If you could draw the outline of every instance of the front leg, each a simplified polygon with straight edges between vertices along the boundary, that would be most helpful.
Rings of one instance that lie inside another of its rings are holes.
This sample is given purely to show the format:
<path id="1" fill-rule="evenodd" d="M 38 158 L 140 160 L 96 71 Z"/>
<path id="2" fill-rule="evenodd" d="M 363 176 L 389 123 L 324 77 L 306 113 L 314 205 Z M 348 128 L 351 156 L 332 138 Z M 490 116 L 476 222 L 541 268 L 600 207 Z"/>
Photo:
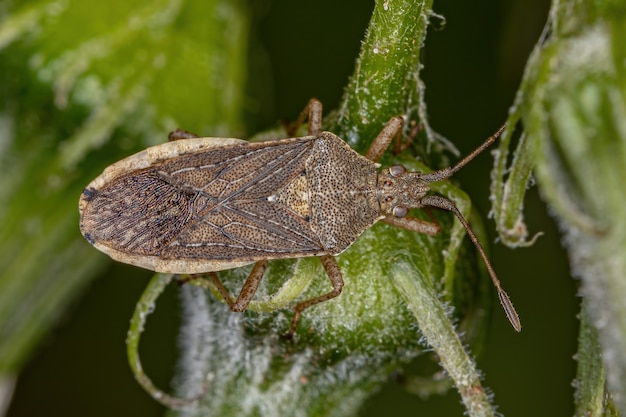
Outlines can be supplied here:
<path id="1" fill-rule="evenodd" d="M 381 221 L 390 225 L 418 233 L 427 234 L 425 235 L 432 236 L 437 235 L 441 230 L 441 226 L 437 223 L 431 222 L 408 216 L 402 217 L 396 217 L 391 215 L 382 219 Z"/>
<path id="2" fill-rule="evenodd" d="M 391 118 L 371 144 L 366 153 L 365 152 L 365 157 L 373 162 L 377 162 L 389 146 L 394 137 L 399 134 L 404 122 L 402 117 L 398 116 Z"/>

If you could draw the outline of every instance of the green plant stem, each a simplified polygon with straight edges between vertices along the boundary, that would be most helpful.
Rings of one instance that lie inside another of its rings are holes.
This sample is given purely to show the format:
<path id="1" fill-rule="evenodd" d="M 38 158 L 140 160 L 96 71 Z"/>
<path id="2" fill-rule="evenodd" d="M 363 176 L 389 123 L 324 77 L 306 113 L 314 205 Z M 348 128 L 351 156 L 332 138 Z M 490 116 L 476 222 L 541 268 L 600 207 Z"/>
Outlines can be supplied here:
<path id="1" fill-rule="evenodd" d="M 597 331 L 590 320 L 585 301 L 583 301 L 580 316 L 579 345 L 576 357 L 578 364 L 576 379 L 574 385 L 576 389 L 575 396 L 575 417 L 606 417 L 618 415 L 606 386 L 606 371 L 602 359 L 602 354 Z"/>
<path id="2" fill-rule="evenodd" d="M 199 399 L 198 396 L 187 399 L 179 399 L 168 394 L 156 387 L 144 370 L 140 359 L 139 348 L 140 337 L 144 330 L 148 316 L 156 309 L 156 301 L 173 278 L 173 274 L 155 274 L 143 293 L 137 304 L 131 320 L 126 342 L 128 360 L 132 371 L 135 376 L 137 381 L 154 399 L 163 403 L 172 408 L 180 408 L 193 403 Z M 200 387 L 204 387 L 201 383 Z"/>
<path id="3" fill-rule="evenodd" d="M 584 298 L 583 329 L 579 342 L 581 353 L 596 342 L 594 332 L 585 329 L 589 320 L 597 330 L 606 370 L 607 383 L 619 411 L 626 413 L 626 285 L 624 278 L 626 245 L 626 197 L 623 181 L 626 176 L 626 72 L 623 64 L 626 59 L 626 5 L 616 1 L 554 1 L 550 15 L 549 38 L 539 43 L 529 61 L 509 123 L 512 127 L 521 120 L 526 133 L 515 153 L 511 167 L 505 168 L 509 135 L 504 136 L 494 171 L 494 210 L 500 234 L 507 244 L 524 243 L 525 231 L 521 215 L 522 201 L 531 167 L 543 196 L 553 209 L 564 235 L 564 242 L 569 252 L 574 275 L 582 279 L 582 294 Z M 597 410 L 597 396 L 582 394 L 577 397 L 578 410 Z M 581 387 L 593 386 L 595 374 L 581 371 L 577 385 Z M 504 186 L 502 180 L 509 171 L 509 177 Z"/>
<path id="4" fill-rule="evenodd" d="M 355 70 L 346 87 L 343 99 L 339 107 L 336 121 L 331 128 L 354 148 L 362 153 L 392 115 L 405 115 L 409 118 L 415 119 L 422 115 L 423 105 L 421 94 L 419 75 L 420 66 L 419 53 L 424 41 L 432 4 L 432 0 L 418 1 L 377 1 L 357 61 Z M 427 123 L 424 118 L 421 123 Z"/>
<path id="5" fill-rule="evenodd" d="M 108 259 L 90 246 L 79 233 L 77 203 L 84 186 L 109 164 L 151 144 L 164 142 L 166 132 L 180 126 L 199 132 L 209 130 L 217 134 L 242 130 L 243 84 L 248 21 L 239 1 L 164 0 L 132 2 L 117 0 L 98 3 L 44 0 L 36 2 L 14 2 L 3 4 L 0 25 L 0 160 L 0 354 L 0 378 L 14 378 L 39 342 L 57 322 L 78 294 L 108 263 Z M 179 26 L 190 16 L 203 16 L 202 25 Z"/>
<path id="6" fill-rule="evenodd" d="M 289 327 L 291 311 L 281 310 L 275 312 L 234 314 L 199 287 L 185 286 L 182 291 L 185 322 L 181 338 L 182 357 L 178 376 L 180 397 L 190 397 L 208 374 L 207 392 L 200 402 L 178 413 L 187 416 L 310 415 L 347 416 L 355 414 L 365 399 L 399 366 L 418 356 L 427 354 L 420 344 L 420 335 L 413 330 L 416 321 L 425 328 L 426 343 L 433 346 L 455 382 L 471 416 L 493 415 L 493 410 L 479 380 L 478 373 L 463 347 L 468 341 L 460 341 L 445 303 L 440 297 L 441 288 L 456 288 L 451 281 L 461 279 L 457 262 L 467 262 L 475 269 L 474 258 L 458 260 L 462 240 L 459 225 L 455 223 L 454 231 L 432 238 L 378 224 L 364 233 L 353 246 L 337 259 L 346 285 L 341 296 L 305 311 L 292 343 L 281 338 Z M 431 3 L 399 1 L 377 1 L 354 73 L 346 89 L 343 102 L 326 127 L 343 136 L 355 149 L 364 150 L 391 116 L 402 114 L 413 120 L 424 114 L 419 77 L 419 51 L 423 43 Z M 262 300 L 276 293 L 289 294 L 296 282 L 312 282 L 298 299 L 303 300 L 328 291 L 328 281 L 317 258 L 307 258 L 296 261 L 271 261 L 257 296 Z M 250 270 L 220 271 L 220 277 L 235 295 Z M 452 222 L 451 216 L 442 215 L 444 226 Z M 447 294 L 447 301 L 453 303 L 457 294 Z M 484 325 L 484 313 L 474 317 Z M 270 303 L 256 303 L 261 310 Z M 446 190 L 457 197 L 463 193 Z"/>
<path id="7" fill-rule="evenodd" d="M 406 300 L 411 300 L 409 307 L 416 318 L 421 332 L 440 358 L 443 367 L 447 372 L 461 396 L 463 402 L 470 416 L 491 416 L 495 415 L 492 407 L 480 381 L 480 377 L 475 365 L 466 352 L 462 343 L 457 336 L 455 329 L 438 298 L 430 281 L 417 279 L 410 272 L 412 266 L 405 264 L 395 264 L 392 277 Z"/>

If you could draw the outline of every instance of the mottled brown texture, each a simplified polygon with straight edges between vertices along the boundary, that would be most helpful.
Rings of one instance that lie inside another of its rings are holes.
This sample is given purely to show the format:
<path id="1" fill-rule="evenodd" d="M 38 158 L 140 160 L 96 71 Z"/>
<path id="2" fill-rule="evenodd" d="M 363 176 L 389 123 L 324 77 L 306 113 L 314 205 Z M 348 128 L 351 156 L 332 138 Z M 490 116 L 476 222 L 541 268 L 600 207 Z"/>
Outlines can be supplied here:
<path id="1" fill-rule="evenodd" d="M 376 199 L 376 165 L 355 152 L 339 138 L 327 131 L 318 136 L 259 143 L 242 143 L 205 149 L 159 161 L 146 168 L 120 174 L 104 183 L 99 189 L 91 185 L 86 188 L 81 201 L 81 230 L 88 240 L 107 252 L 124 253 L 127 258 L 157 257 L 162 260 L 184 260 L 191 265 L 195 261 L 251 262 L 263 259 L 338 254 L 347 248 L 365 230 L 381 217 Z M 339 217 L 344 228 L 334 227 Z M 152 268 L 139 262 L 129 262 L 141 266 Z"/>
<path id="2" fill-rule="evenodd" d="M 463 225 L 484 260 L 507 316 L 516 330 L 521 330 L 519 318 L 471 228 L 453 202 L 442 197 L 428 196 L 428 183 L 448 178 L 495 141 L 502 128 L 477 149 L 453 167 L 425 174 L 408 172 L 404 167 L 396 166 L 378 171 L 378 160 L 402 126 L 402 117 L 392 117 L 366 152 L 367 158 L 356 153 L 340 138 L 329 132 L 321 132 L 321 103 L 313 98 L 298 120 L 302 123 L 308 112 L 310 136 L 259 143 L 252 143 L 230 138 L 186 138 L 194 135 L 179 130 L 169 136 L 176 141 L 147 149 L 110 166 L 84 190 L 79 203 L 81 231 L 90 243 L 117 260 L 161 272 L 192 274 L 219 271 L 257 262 L 238 298 L 233 301 L 221 284 L 215 283 L 233 311 L 242 311 L 248 305 L 263 275 L 268 259 L 319 256 L 332 284 L 331 292 L 297 303 L 290 333 L 294 332 L 301 312 L 306 308 L 338 296 L 342 292 L 343 282 L 341 272 L 333 256 L 342 253 L 366 230 L 381 219 L 394 226 L 432 235 L 439 231 L 439 226 L 408 216 L 409 209 L 430 206 L 451 211 Z M 213 281 L 219 282 L 217 275 L 213 274 Z"/>
<path id="3" fill-rule="evenodd" d="M 315 142 L 311 156 L 307 162 L 307 174 L 311 196 L 311 228 L 318 236 L 327 253 L 336 255 L 344 251 L 357 239 L 360 234 L 382 217 L 376 196 L 377 176 L 376 165 L 354 151 L 342 140 L 332 133 L 322 132 Z"/>

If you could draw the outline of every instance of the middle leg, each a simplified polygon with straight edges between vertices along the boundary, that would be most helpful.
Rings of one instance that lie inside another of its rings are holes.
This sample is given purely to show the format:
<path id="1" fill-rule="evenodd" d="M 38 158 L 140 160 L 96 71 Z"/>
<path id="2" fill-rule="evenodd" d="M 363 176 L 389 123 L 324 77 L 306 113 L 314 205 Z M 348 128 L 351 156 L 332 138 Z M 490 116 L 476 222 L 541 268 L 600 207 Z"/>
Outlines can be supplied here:
<path id="1" fill-rule="evenodd" d="M 267 260 L 263 260 L 256 263 L 253 268 L 240 291 L 239 296 L 234 300 L 215 272 L 210 273 L 211 280 L 226 302 L 231 310 L 234 312 L 243 312 L 248 306 L 257 290 L 267 268 Z"/>
<path id="2" fill-rule="evenodd" d="M 303 301 L 297 304 L 294 309 L 294 314 L 291 327 L 287 335 L 290 339 L 292 337 L 300 320 L 301 315 L 304 310 L 310 307 L 336 297 L 341 294 L 344 283 L 341 272 L 335 258 L 331 255 L 324 255 L 319 257 L 333 287 L 332 291 L 317 297 Z"/>

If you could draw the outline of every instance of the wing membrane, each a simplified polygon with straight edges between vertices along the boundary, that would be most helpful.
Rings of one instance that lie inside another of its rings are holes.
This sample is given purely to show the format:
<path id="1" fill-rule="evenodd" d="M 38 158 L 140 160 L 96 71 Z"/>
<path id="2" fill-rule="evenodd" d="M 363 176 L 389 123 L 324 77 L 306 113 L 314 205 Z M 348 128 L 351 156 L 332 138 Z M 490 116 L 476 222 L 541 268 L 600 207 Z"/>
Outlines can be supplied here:
<path id="1" fill-rule="evenodd" d="M 312 233 L 307 219 L 295 215 L 285 205 L 277 203 L 270 197 L 303 172 L 315 138 L 311 137 L 255 144 L 240 144 L 206 150 L 166 160 L 150 168 L 123 176 L 100 190 L 91 191 L 89 206 L 84 210 L 81 225 L 87 238 L 116 250 L 167 259 L 253 260 L 269 258 L 315 255 L 323 252 L 317 237 Z"/>

